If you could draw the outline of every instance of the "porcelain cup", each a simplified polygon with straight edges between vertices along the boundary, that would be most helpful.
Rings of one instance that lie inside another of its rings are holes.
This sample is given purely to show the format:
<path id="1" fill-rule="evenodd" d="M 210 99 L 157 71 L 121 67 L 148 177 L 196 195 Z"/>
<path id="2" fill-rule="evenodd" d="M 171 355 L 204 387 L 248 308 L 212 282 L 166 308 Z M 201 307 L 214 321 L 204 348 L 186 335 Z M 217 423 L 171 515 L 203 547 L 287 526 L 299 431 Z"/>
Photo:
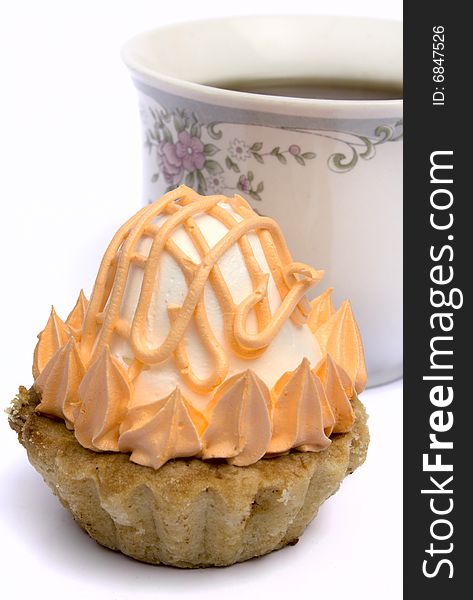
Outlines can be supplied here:
<path id="1" fill-rule="evenodd" d="M 336 306 L 345 298 L 349 297 L 363 337 L 370 385 L 377 385 L 401 376 L 402 366 L 402 99 L 343 100 L 291 97 L 228 90 L 219 87 L 235 81 L 261 81 L 277 83 L 292 80 L 348 81 L 353 83 L 402 88 L 402 26 L 400 22 L 338 17 L 305 16 L 265 16 L 229 18 L 178 24 L 140 34 L 125 44 L 122 54 L 138 91 L 144 140 L 143 169 L 144 202 L 150 202 L 182 182 L 204 194 L 242 194 L 259 213 L 275 218 L 281 225 L 294 258 L 327 271 L 314 296 L 330 285 Z"/>

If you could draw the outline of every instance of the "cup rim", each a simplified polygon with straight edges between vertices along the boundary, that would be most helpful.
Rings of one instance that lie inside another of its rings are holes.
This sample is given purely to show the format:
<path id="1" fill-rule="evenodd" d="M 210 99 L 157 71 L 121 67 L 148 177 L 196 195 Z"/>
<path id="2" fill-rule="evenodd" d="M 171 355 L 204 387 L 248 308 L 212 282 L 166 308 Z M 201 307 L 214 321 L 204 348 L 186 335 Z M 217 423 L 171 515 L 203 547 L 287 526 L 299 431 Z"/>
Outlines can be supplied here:
<path id="1" fill-rule="evenodd" d="M 152 85 L 158 80 L 167 91 L 181 91 L 214 104 L 218 97 L 218 104 L 261 109 L 272 113 L 293 108 L 298 114 L 309 113 L 315 108 L 324 112 L 335 109 L 380 110 L 384 112 L 398 112 L 402 110 L 403 98 L 395 99 L 370 99 L 364 100 L 319 98 L 305 98 L 239 91 L 216 87 L 212 85 L 200 83 L 162 73 L 143 64 L 136 55 L 137 46 L 146 39 L 164 32 L 176 32 L 190 25 L 199 26 L 225 24 L 230 22 L 270 18 L 279 20 L 292 19 L 301 19 L 324 20 L 328 22 L 362 23 L 388 27 L 398 25 L 402 35 L 402 21 L 393 19 L 385 19 L 369 17 L 359 17 L 332 15 L 298 14 L 276 15 L 250 15 L 212 18 L 183 21 L 147 30 L 137 34 L 123 44 L 121 50 L 121 58 L 130 71 L 141 80 Z"/>

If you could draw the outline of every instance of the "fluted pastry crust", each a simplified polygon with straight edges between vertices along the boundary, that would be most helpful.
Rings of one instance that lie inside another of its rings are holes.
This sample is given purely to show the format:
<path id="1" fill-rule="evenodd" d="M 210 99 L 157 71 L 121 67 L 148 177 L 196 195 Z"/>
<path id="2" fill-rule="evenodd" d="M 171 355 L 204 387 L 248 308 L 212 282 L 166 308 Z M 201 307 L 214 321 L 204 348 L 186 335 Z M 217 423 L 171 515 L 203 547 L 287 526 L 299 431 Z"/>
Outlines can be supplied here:
<path id="1" fill-rule="evenodd" d="M 322 452 L 294 452 L 273 458 L 261 459 L 251 466 L 239 467 L 221 461 L 211 462 L 191 458 L 171 460 L 157 470 L 130 462 L 127 453 L 98 453 L 82 447 L 65 425 L 34 412 L 39 399 L 35 391 L 22 388 L 9 409 L 10 426 L 16 430 L 32 464 L 82 528 L 100 544 L 144 562 L 156 564 L 162 563 L 185 568 L 229 565 L 262 555 L 296 542 L 323 502 L 337 490 L 343 478 L 364 462 L 369 440 L 366 411 L 358 399 L 354 399 L 355 422 L 351 431 L 333 436 L 331 445 Z"/>

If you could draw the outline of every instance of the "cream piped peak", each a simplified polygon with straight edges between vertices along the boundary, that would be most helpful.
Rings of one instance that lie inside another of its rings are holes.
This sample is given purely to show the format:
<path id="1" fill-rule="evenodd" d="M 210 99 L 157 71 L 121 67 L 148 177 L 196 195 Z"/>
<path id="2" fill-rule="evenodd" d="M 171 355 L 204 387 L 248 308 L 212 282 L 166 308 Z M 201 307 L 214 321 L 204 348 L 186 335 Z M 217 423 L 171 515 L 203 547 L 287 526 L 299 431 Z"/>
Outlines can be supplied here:
<path id="1" fill-rule="evenodd" d="M 331 432 L 349 431 L 354 419 L 350 399 L 365 386 L 366 372 L 360 335 L 348 303 L 335 312 L 328 289 L 310 303 L 305 294 L 323 278 L 323 272 L 303 263 L 293 261 L 277 222 L 256 213 L 242 197 L 201 196 L 183 185 L 138 212 L 118 230 L 103 257 L 89 303 L 81 290 L 75 306 L 64 323 L 53 310 L 35 349 L 34 366 L 35 386 L 42 396 L 38 411 L 63 419 L 82 445 L 93 450 L 130 452 L 132 461 L 155 468 L 176 457 L 221 458 L 237 466 L 252 464 L 263 456 L 292 450 L 321 451 L 329 445 Z"/>

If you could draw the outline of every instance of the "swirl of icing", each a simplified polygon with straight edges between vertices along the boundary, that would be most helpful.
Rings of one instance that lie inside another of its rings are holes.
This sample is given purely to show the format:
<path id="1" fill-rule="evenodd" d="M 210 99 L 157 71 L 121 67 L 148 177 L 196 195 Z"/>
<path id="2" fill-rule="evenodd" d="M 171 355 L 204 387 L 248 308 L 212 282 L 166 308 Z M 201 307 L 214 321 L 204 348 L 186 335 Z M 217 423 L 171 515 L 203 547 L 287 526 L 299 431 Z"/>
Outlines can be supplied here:
<path id="1" fill-rule="evenodd" d="M 203 436 L 202 458 L 226 458 L 229 463 L 239 466 L 243 466 L 254 463 L 266 453 L 269 441 L 271 437 L 270 400 L 270 393 L 263 381 L 251 369 L 229 378 L 216 392 L 207 409 L 209 424 Z"/>
<path id="2" fill-rule="evenodd" d="M 121 452 L 131 452 L 131 460 L 139 464 L 152 467 L 157 469 L 170 459 L 181 457 L 189 457 L 194 456 L 200 452 L 202 445 L 200 437 L 207 424 L 203 415 L 192 406 L 182 395 L 178 387 L 168 397 L 147 405 L 133 408 L 129 411 L 120 427 L 119 448 Z"/>
<path id="3" fill-rule="evenodd" d="M 80 334 L 89 302 L 88 301 L 83 291 L 84 290 L 80 290 L 79 296 L 73 309 L 68 316 L 65 323 L 67 324 L 72 331 L 76 337 Z"/>
<path id="4" fill-rule="evenodd" d="M 183 304 L 165 340 L 156 348 L 150 347 L 144 334 L 151 296 L 154 290 L 153 284 L 147 283 L 156 281 L 159 259 L 167 238 L 182 220 L 202 209 L 198 202 L 184 208 L 169 220 L 159 229 L 150 252 L 145 270 L 142 290 L 131 329 L 131 344 L 137 358 L 144 363 L 151 364 L 161 362 L 169 357 L 175 349 L 185 333 L 211 271 L 218 260 L 241 236 L 259 227 L 270 230 L 276 235 L 282 237 L 279 228 L 271 219 L 264 217 L 249 218 L 236 226 L 212 248 L 201 263 L 194 276 Z M 287 319 L 302 296 L 318 279 L 314 269 L 306 268 L 314 274 L 305 281 L 295 281 L 295 285 L 283 300 L 275 316 L 265 332 L 260 333 L 256 342 L 250 341 L 244 329 L 244 318 L 251 307 L 259 301 L 264 293 L 260 287 L 237 309 L 234 319 L 234 333 L 236 339 L 244 349 L 245 345 L 240 340 L 246 341 L 250 348 L 255 344 L 257 348 L 266 347 L 271 339 L 276 335 L 285 319 Z M 201 201 L 211 206 L 219 201 L 211 197 L 211 201 Z"/>
<path id="5" fill-rule="evenodd" d="M 224 379 L 228 371 L 228 360 L 226 355 L 217 339 L 213 333 L 207 334 L 207 332 L 212 330 L 209 324 L 203 301 L 197 303 L 195 314 L 195 320 L 197 328 L 202 337 L 206 349 L 212 356 L 215 362 L 215 370 L 205 379 L 198 377 L 193 371 L 185 349 L 184 339 L 181 339 L 175 351 L 175 359 L 181 375 L 191 389 L 197 392 L 208 392 L 221 383 Z M 172 324 L 180 311 L 180 307 L 168 305 L 168 310 L 171 322 Z"/>
<path id="6" fill-rule="evenodd" d="M 41 394 L 41 401 L 36 410 L 65 420 L 66 425 L 69 429 L 73 428 L 75 408 L 79 405 L 78 390 L 79 385 L 85 373 L 85 369 L 80 356 L 75 339 L 71 336 L 66 344 L 55 353 L 36 380 L 35 387 Z"/>
<path id="7" fill-rule="evenodd" d="M 307 322 L 312 332 L 314 332 L 322 325 L 327 322 L 330 317 L 334 314 L 335 310 L 332 300 L 331 295 L 333 288 L 327 288 L 323 293 L 311 301 L 311 311 Z"/>
<path id="8" fill-rule="evenodd" d="M 367 380 L 367 375 L 363 349 L 360 333 L 352 312 L 351 306 L 349 301 L 345 300 L 337 311 L 322 325 L 314 332 L 314 334 L 325 354 L 330 354 L 337 364 L 341 366 L 346 372 L 354 384 L 356 392 L 360 393 L 364 390 Z"/>
<path id="9" fill-rule="evenodd" d="M 330 443 L 330 434 L 348 432 L 355 421 L 350 399 L 366 385 L 366 372 L 360 335 L 348 301 L 335 312 L 328 289 L 309 304 L 305 294 L 324 274 L 292 259 L 278 225 L 271 219 L 257 215 L 243 198 L 202 197 L 183 185 L 140 211 L 119 229 L 104 255 L 89 303 L 82 290 L 65 324 L 53 310 L 35 348 L 33 370 L 41 401 L 36 410 L 46 415 L 62 418 L 84 447 L 97 451 L 118 451 L 131 453 L 130 460 L 156 469 L 172 458 L 195 456 L 204 460 L 218 458 L 237 466 L 250 465 L 266 456 L 295 451 L 323 451 Z"/>
<path id="10" fill-rule="evenodd" d="M 119 451 L 118 443 L 120 426 L 126 415 L 131 393 L 125 370 L 106 346 L 95 362 L 88 369 L 78 389 L 80 405 L 76 411 L 74 424 L 76 437 L 83 446 L 92 450 Z"/>
<path id="11" fill-rule="evenodd" d="M 191 321 L 198 310 L 203 315 L 203 290 L 208 280 L 213 285 L 225 319 L 225 330 L 228 343 L 240 355 L 249 359 L 259 351 L 264 351 L 278 333 L 286 320 L 297 312 L 299 321 L 308 315 L 304 294 L 322 277 L 322 272 L 292 261 L 279 226 L 272 219 L 256 215 L 241 198 L 233 205 L 245 216 L 239 222 L 217 204 L 229 199 L 222 196 L 201 197 L 185 186 L 181 186 L 138 214 L 119 230 L 106 253 L 101 265 L 85 320 L 81 352 L 85 361 L 93 361 L 115 333 L 125 338 L 130 344 L 135 357 L 134 372 L 136 377 L 137 364 L 150 365 L 162 362 L 178 354 L 179 366 L 197 390 L 204 386 L 208 391 L 220 383 L 226 376 L 224 350 L 216 345 L 210 328 L 203 318 L 199 319 L 201 335 L 215 351 L 217 372 L 204 383 L 192 377 L 184 355 L 182 342 Z M 160 261 L 164 251 L 169 252 L 181 266 L 188 283 L 188 290 L 180 309 L 174 312 L 170 329 L 159 346 L 150 346 L 146 333 L 151 300 L 157 289 Z M 239 306 L 235 305 L 217 265 L 220 258 L 235 244 L 239 244 L 256 288 Z M 265 232 L 263 250 L 268 253 L 272 272 L 278 272 L 281 302 L 274 315 L 270 315 L 267 302 L 266 277 L 256 265 L 250 245 L 244 237 L 251 232 Z M 143 270 L 143 279 L 138 302 L 132 323 L 128 325 L 119 318 L 119 310 L 125 289 L 130 264 L 140 265 Z M 230 228 L 227 233 L 211 248 L 204 242 L 193 219 L 196 214 L 207 212 Z M 171 237 L 177 228 L 185 227 L 201 254 L 201 263 L 195 264 L 179 250 Z M 256 333 L 248 333 L 245 323 L 249 312 L 254 306 L 259 317 L 260 330 Z M 144 257 L 135 251 L 136 244 L 145 234 L 153 238 L 148 257 Z M 159 227 L 153 224 L 153 219 L 165 214 L 167 218 Z M 101 329 L 95 341 L 94 336 L 98 323 Z"/>
<path id="12" fill-rule="evenodd" d="M 297 263 L 289 265 L 291 275 L 298 273 L 302 275 L 303 279 L 297 281 L 293 286 L 276 312 L 271 323 L 257 334 L 249 334 L 246 330 L 245 323 L 248 317 L 250 310 L 267 294 L 268 274 L 263 275 L 254 292 L 238 306 L 235 313 L 234 326 L 234 334 L 241 347 L 261 349 L 267 347 L 276 334 L 280 329 L 287 318 L 295 308 L 308 289 L 321 279 L 323 272 L 311 268 L 304 265 L 301 266 Z"/>
<path id="13" fill-rule="evenodd" d="M 327 403 L 323 386 L 320 381 L 312 372 L 308 360 L 304 359 L 296 370 L 283 376 L 276 385 L 273 391 L 274 398 L 273 413 L 273 432 L 271 441 L 268 448 L 268 453 L 282 453 L 294 448 L 304 451 L 319 451 L 324 449 L 331 443 L 325 432 L 323 428 L 333 426 L 333 416 L 330 411 L 326 411 L 327 422 L 324 423 L 324 412 L 323 405 Z"/>
<path id="14" fill-rule="evenodd" d="M 33 362 L 33 375 L 36 380 L 39 375 L 53 355 L 66 343 L 70 334 L 70 330 L 66 324 L 59 318 L 55 311 L 54 307 L 52 307 L 50 316 L 44 329 L 38 336 L 38 342 L 35 348 Z"/>
<path id="15" fill-rule="evenodd" d="M 350 431 L 354 422 L 354 412 L 349 399 L 344 388 L 340 375 L 340 371 L 337 367 L 330 354 L 327 354 L 320 362 L 313 371 L 320 379 L 324 387 L 327 398 L 335 418 L 333 430 L 334 433 L 342 433 Z"/>

